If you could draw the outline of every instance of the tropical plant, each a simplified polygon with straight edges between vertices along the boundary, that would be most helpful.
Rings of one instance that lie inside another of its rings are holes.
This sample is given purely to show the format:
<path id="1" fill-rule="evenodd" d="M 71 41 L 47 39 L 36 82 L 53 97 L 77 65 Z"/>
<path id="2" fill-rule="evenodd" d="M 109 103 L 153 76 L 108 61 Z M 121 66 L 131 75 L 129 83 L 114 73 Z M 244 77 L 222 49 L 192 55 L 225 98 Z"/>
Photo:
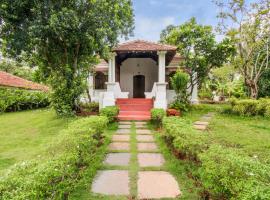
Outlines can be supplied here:
<path id="1" fill-rule="evenodd" d="M 106 116 L 111 124 L 113 122 L 117 119 L 117 116 L 119 112 L 119 108 L 116 106 L 108 106 L 106 107 L 101 109 L 100 111 L 100 115 L 102 116 Z"/>
<path id="2" fill-rule="evenodd" d="M 61 1 L 54 1 L 2 0 L 0 4 L 0 30 L 2 45 L 6 55 L 16 58 L 23 52 L 32 64 L 39 67 L 40 73 L 47 78 L 53 89 L 52 98 L 52 104 L 58 114 L 73 114 L 77 107 L 77 103 L 80 96 L 85 90 L 87 86 L 86 81 L 90 69 L 97 61 L 97 54 L 104 57 L 107 56 L 109 48 L 115 45 L 119 36 L 128 36 L 131 32 L 133 28 L 133 15 L 132 4 L 130 0 L 93 0 L 81 1 L 77 0 Z"/>
<path id="3" fill-rule="evenodd" d="M 180 63 L 187 68 L 190 76 L 190 81 L 191 83 L 189 87 L 192 89 L 190 91 L 192 95 L 194 86 L 199 83 L 199 86 L 207 76 L 211 69 L 222 66 L 226 62 L 227 62 L 235 50 L 233 45 L 230 40 L 226 38 L 219 43 L 216 42 L 214 33 L 211 26 L 205 26 L 201 25 L 196 22 L 195 17 L 185 23 L 174 28 L 168 30 L 166 36 L 161 36 L 164 38 L 161 38 L 164 42 L 178 47 L 178 52 L 185 58 L 183 63 Z"/>

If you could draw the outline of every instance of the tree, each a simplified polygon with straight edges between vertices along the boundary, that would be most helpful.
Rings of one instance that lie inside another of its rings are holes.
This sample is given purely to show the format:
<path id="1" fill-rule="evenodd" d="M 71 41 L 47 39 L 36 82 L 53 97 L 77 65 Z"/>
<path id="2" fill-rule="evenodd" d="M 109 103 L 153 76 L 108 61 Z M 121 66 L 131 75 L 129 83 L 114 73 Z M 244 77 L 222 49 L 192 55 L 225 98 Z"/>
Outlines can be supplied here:
<path id="1" fill-rule="evenodd" d="M 260 2 L 252 3 L 248 4 L 245 0 L 231 0 L 225 4 L 223 1 L 217 1 L 216 4 L 222 9 L 218 17 L 222 20 L 220 24 L 220 31 L 224 32 L 234 40 L 237 51 L 237 54 L 235 58 L 233 63 L 239 70 L 243 76 L 245 84 L 249 89 L 250 97 L 254 99 L 258 97 L 259 86 L 258 83 L 261 77 L 270 67 L 269 63 L 270 55 L 270 9 L 268 0 L 261 0 Z"/>
<path id="2" fill-rule="evenodd" d="M 169 25 L 163 30 L 162 31 L 160 35 L 160 41 L 161 43 L 165 43 L 166 41 L 167 36 L 169 35 L 172 30 L 176 28 L 177 27 L 173 25 Z"/>
<path id="3" fill-rule="evenodd" d="M 258 81 L 259 90 L 258 97 L 270 97 L 270 68 L 268 68 L 262 75 L 260 78 L 259 83 Z"/>
<path id="4" fill-rule="evenodd" d="M 167 35 L 163 42 L 166 43 L 177 46 L 179 52 L 184 58 L 184 62 L 181 64 L 188 69 L 190 77 L 191 84 L 190 85 L 192 94 L 192 92 L 195 84 L 201 84 L 207 76 L 211 69 L 218 67 L 222 67 L 223 63 L 227 62 L 234 51 L 234 48 L 230 40 L 226 37 L 221 43 L 217 43 L 211 26 L 205 26 L 201 25 L 196 22 L 195 18 L 192 19 L 185 23 L 172 29 Z M 193 76 L 196 72 L 197 76 Z"/>
<path id="5" fill-rule="evenodd" d="M 41 73 L 48 81 L 51 85 L 52 89 L 52 99 L 53 105 L 58 114 L 72 114 L 76 108 L 76 103 L 80 96 L 86 88 L 86 79 L 90 69 L 97 61 L 97 55 L 105 57 L 109 49 L 117 43 L 117 38 L 121 35 L 128 36 L 133 29 L 133 15 L 132 4 L 130 0 L 61 0 L 57 1 L 49 0 L 44 1 L 22 0 L 2 0 L 0 4 L 0 22 L 2 42 L 1 45 L 7 55 L 17 58 L 22 52 L 27 55 L 31 62 L 38 66 Z"/>

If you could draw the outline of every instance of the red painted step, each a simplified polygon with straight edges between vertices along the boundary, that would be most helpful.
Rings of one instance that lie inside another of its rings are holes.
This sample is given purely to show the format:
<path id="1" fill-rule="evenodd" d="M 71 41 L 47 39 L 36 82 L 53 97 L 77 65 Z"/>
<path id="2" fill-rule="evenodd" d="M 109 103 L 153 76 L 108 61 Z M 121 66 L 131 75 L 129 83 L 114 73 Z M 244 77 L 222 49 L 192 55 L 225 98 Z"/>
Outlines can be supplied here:
<path id="1" fill-rule="evenodd" d="M 153 100 L 151 99 L 145 99 L 138 98 L 134 99 L 117 99 L 116 104 L 119 106 L 120 110 L 118 117 L 119 120 L 150 120 L 151 118 L 150 111 L 153 107 Z"/>

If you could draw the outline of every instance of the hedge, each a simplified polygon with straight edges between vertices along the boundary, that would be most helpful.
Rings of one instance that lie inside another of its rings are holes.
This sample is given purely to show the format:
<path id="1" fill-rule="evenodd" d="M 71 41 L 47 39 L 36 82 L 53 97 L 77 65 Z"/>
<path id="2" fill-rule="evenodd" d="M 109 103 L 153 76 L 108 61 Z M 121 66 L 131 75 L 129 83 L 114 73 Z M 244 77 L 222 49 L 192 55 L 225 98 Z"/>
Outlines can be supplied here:
<path id="1" fill-rule="evenodd" d="M 163 119 L 163 124 L 164 132 L 163 136 L 166 140 L 173 148 L 174 153 L 178 153 L 178 156 L 183 159 L 188 159 L 195 162 L 198 165 L 199 172 L 194 175 L 199 179 L 202 186 L 209 195 L 211 199 L 217 199 L 252 200 L 256 199 L 259 200 L 270 199 L 270 166 L 266 163 L 262 163 L 255 158 L 251 158 L 240 150 L 226 147 L 218 146 L 212 143 L 210 135 L 206 133 L 199 132 L 193 129 L 193 125 L 191 121 L 177 117 L 167 117 Z"/>
<path id="2" fill-rule="evenodd" d="M 47 93 L 39 91 L 34 91 L 28 90 L 18 89 L 0 88 L 0 112 L 6 112 L 24 110 L 39 108 L 46 107 L 50 104 L 49 100 L 49 96 Z"/>
<path id="3" fill-rule="evenodd" d="M 231 111 L 235 114 L 243 116 L 252 116 L 259 115 L 263 116 L 268 117 L 270 116 L 270 99 L 262 98 L 258 100 L 249 99 L 245 99 L 239 100 L 235 99 L 231 99 L 231 103 L 232 107 L 231 106 Z"/>
<path id="4" fill-rule="evenodd" d="M 162 109 L 155 108 L 151 109 L 151 121 L 155 124 L 160 126 L 162 122 L 162 120 L 166 115 L 166 111 L 163 109 Z"/>
<path id="5" fill-rule="evenodd" d="M 99 149 L 102 144 L 102 140 L 95 138 L 101 138 L 95 136 L 102 134 L 107 125 L 108 121 L 106 117 L 100 117 L 94 116 L 92 117 L 77 120 L 71 124 L 67 129 L 63 130 L 63 134 L 54 142 L 48 150 L 48 157 L 36 159 L 24 162 L 14 166 L 0 181 L 0 199 L 6 200 L 7 199 L 67 199 L 69 195 L 74 189 L 79 181 L 83 178 L 86 171 L 90 168 L 94 168 L 96 162 L 99 155 Z"/>
<path id="6" fill-rule="evenodd" d="M 165 134 L 165 138 L 170 141 L 175 149 L 178 150 L 181 155 L 188 158 L 192 160 L 198 160 L 198 154 L 208 147 L 207 138 L 207 133 L 202 134 L 193 128 L 192 123 L 191 121 L 182 118 L 176 117 L 165 117 L 163 120 L 163 127 Z"/>
<path id="7" fill-rule="evenodd" d="M 238 149 L 226 148 L 216 145 L 212 145 L 208 150 L 199 155 L 202 165 L 200 169 L 200 178 L 203 185 L 211 194 L 216 199 L 235 199 L 239 200 L 270 199 L 270 166 L 259 162 L 256 158 L 252 158 L 247 156 Z"/>
<path id="8" fill-rule="evenodd" d="M 115 121 L 119 112 L 119 108 L 116 106 L 107 106 L 109 107 L 102 108 L 100 111 L 100 116 L 106 116 L 108 119 L 110 123 Z"/>

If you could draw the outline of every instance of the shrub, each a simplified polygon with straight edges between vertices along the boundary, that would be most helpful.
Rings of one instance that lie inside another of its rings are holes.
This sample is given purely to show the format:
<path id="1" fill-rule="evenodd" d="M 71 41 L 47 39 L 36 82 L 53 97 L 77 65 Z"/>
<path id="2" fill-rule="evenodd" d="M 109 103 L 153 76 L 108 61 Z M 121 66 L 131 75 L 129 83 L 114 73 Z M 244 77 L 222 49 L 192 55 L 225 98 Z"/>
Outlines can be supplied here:
<path id="1" fill-rule="evenodd" d="M 200 171 L 200 178 L 203 185 L 206 190 L 214 197 L 218 199 L 237 199 L 241 200 L 252 199 L 270 199 L 270 167 L 265 164 L 261 163 L 255 158 L 251 158 L 240 152 L 240 150 L 234 149 L 225 148 L 217 145 L 213 145 L 206 151 L 200 154 L 199 157 L 202 163 Z"/>
<path id="2" fill-rule="evenodd" d="M 105 117 L 90 117 L 88 118 L 80 119 L 71 124 L 64 132 L 51 146 L 48 150 L 49 158 L 46 159 L 42 158 L 32 160 L 28 162 L 24 162 L 13 167 L 0 181 L 0 199 L 68 199 L 69 192 L 73 191 L 76 185 L 84 176 L 85 171 L 90 168 L 95 172 L 97 165 L 97 160 L 99 157 L 99 150 L 100 142 L 95 136 L 99 130 L 103 132 L 106 126 L 107 120 Z"/>
<path id="3" fill-rule="evenodd" d="M 268 105 L 267 107 L 266 105 L 264 116 L 270 118 L 270 105 Z"/>
<path id="4" fill-rule="evenodd" d="M 244 116 L 251 116 L 260 115 L 264 116 L 267 110 L 267 107 L 270 106 L 270 99 L 265 99 L 253 100 L 249 99 L 239 100 L 233 99 L 229 102 L 231 102 L 232 108 L 232 112 L 239 115 Z"/>
<path id="5" fill-rule="evenodd" d="M 116 106 L 110 106 L 106 107 L 100 110 L 100 115 L 102 116 L 106 116 L 108 119 L 110 123 L 115 121 L 119 112 L 119 108 Z"/>
<path id="6" fill-rule="evenodd" d="M 46 107 L 50 104 L 49 100 L 49 96 L 47 93 L 39 91 L 32 91 L 30 90 L 16 89 L 0 88 L 0 112 L 7 112 L 25 110 L 39 108 Z"/>
<path id="7" fill-rule="evenodd" d="M 151 119 L 154 124 L 161 126 L 162 120 L 166 115 L 166 111 L 163 109 L 153 108 L 155 109 L 151 109 Z"/>
<path id="8" fill-rule="evenodd" d="M 192 160 L 198 160 L 198 154 L 208 147 L 207 137 L 206 133 L 201 133 L 195 130 L 191 121 L 182 118 L 176 117 L 167 117 L 163 119 L 163 125 L 165 134 L 164 135 L 168 141 L 170 141 L 175 149 L 181 153 L 181 156 L 183 156 Z"/>
<path id="9" fill-rule="evenodd" d="M 89 112 L 98 112 L 99 110 L 99 103 L 97 102 L 92 102 L 88 103 L 80 103 L 80 107 Z"/>

